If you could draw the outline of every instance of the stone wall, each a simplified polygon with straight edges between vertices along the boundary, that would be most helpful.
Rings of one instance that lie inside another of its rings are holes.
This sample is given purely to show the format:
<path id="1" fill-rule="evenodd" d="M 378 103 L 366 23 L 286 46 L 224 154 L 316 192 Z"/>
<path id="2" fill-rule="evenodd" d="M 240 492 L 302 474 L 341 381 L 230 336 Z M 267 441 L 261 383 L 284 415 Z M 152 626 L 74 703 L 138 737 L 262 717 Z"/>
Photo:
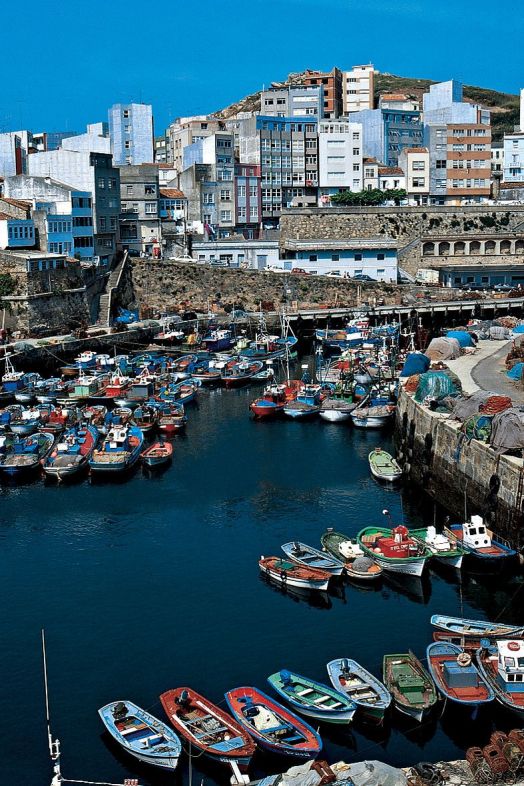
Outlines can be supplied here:
<path id="1" fill-rule="evenodd" d="M 188 309 L 205 312 L 215 304 L 219 307 L 236 304 L 247 310 L 259 310 L 261 302 L 265 310 L 278 310 L 284 300 L 290 304 L 296 302 L 300 308 L 314 308 L 342 306 L 358 306 L 362 301 L 371 303 L 383 299 L 386 304 L 400 304 L 400 291 L 396 286 L 380 283 L 358 285 L 348 280 L 337 281 L 331 278 L 262 272 L 238 269 L 230 270 L 195 264 L 132 258 L 120 286 L 119 305 L 139 307 L 143 314 L 167 311 L 175 312 Z"/>
<path id="2" fill-rule="evenodd" d="M 284 210 L 280 220 L 282 250 L 286 239 L 303 240 L 369 238 L 386 237 L 396 240 L 399 245 L 399 265 L 415 275 L 418 267 L 424 267 L 421 252 L 420 239 L 429 240 L 458 235 L 462 238 L 466 236 L 472 239 L 482 239 L 486 233 L 514 238 L 516 234 L 524 235 L 524 205 L 482 205 L 455 207 L 442 206 L 357 208 L 311 208 Z"/>
<path id="3" fill-rule="evenodd" d="M 463 520 L 466 499 L 468 515 L 479 513 L 498 534 L 519 549 L 524 543 L 523 491 L 522 484 L 524 475 L 522 460 L 513 457 L 497 455 L 489 446 L 476 440 L 466 441 L 460 431 L 460 424 L 430 410 L 415 402 L 411 396 L 401 391 L 397 413 L 396 434 L 399 455 L 407 475 L 440 503 L 453 513 L 457 522 Z"/>

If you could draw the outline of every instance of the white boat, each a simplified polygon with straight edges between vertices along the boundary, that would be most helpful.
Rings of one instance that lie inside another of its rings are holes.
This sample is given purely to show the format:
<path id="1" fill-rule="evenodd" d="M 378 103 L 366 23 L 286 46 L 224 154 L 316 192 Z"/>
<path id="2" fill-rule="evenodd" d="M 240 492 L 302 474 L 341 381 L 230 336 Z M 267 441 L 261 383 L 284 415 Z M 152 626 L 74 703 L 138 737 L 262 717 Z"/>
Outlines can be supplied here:
<path id="1" fill-rule="evenodd" d="M 373 405 L 358 407 L 350 413 L 350 417 L 354 426 L 358 428 L 381 428 L 389 424 L 393 419 L 395 411 L 394 405 L 384 405 Z"/>
<path id="2" fill-rule="evenodd" d="M 320 411 L 320 417 L 326 421 L 334 423 L 345 422 L 350 420 L 351 412 L 355 409 L 355 405 L 339 399 L 332 399 L 328 398 L 323 401 Z"/>
<path id="3" fill-rule="evenodd" d="M 344 570 L 344 564 L 339 560 L 328 554 L 301 542 L 294 541 L 282 545 L 282 549 L 286 556 L 294 562 L 307 567 L 319 569 L 327 572 L 334 576 L 341 576 Z"/>
<path id="4" fill-rule="evenodd" d="M 421 541 L 430 550 L 432 557 L 443 564 L 457 569 L 461 568 L 465 550 L 457 540 L 450 538 L 443 533 L 437 533 L 436 528 L 432 525 L 424 529 L 419 529 L 411 530 L 411 535 Z"/>
<path id="5" fill-rule="evenodd" d="M 368 458 L 370 469 L 373 476 L 380 480 L 391 482 L 399 480 L 402 476 L 402 469 L 392 455 L 378 447 L 369 453 Z"/>

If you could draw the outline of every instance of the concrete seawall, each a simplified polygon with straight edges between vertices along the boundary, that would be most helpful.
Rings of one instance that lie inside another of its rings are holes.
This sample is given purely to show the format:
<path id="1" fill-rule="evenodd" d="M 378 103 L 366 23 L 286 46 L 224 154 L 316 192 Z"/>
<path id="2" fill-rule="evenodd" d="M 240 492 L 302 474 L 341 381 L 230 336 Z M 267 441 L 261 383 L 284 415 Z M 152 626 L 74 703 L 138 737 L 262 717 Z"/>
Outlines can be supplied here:
<path id="1" fill-rule="evenodd" d="M 468 441 L 461 432 L 461 423 L 451 420 L 445 415 L 433 412 L 418 403 L 402 389 L 399 399 L 396 426 L 396 436 L 399 456 L 404 465 L 406 475 L 422 487 L 430 496 L 443 505 L 456 516 L 458 522 L 463 518 L 465 503 L 468 514 L 479 513 L 496 533 L 519 549 L 524 543 L 523 525 L 524 477 L 524 465 L 522 459 L 498 454 L 489 446 L 476 440 Z"/>

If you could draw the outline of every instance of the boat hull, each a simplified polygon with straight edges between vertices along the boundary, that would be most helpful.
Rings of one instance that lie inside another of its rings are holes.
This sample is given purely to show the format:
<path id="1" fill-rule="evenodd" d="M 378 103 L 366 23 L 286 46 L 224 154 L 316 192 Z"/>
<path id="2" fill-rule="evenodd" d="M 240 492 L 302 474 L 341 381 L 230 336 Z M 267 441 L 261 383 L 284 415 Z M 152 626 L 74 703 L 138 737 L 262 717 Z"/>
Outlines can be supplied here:
<path id="1" fill-rule="evenodd" d="M 290 587 L 302 589 L 319 590 L 327 590 L 329 583 L 329 579 L 317 580 L 295 578 L 277 570 L 273 570 L 264 566 L 260 566 L 261 572 L 273 581 L 278 583 L 285 587 Z"/>
<path id="2" fill-rule="evenodd" d="M 427 558 L 423 557 L 419 559 L 415 559 L 410 562 L 404 562 L 401 560 L 389 561 L 391 560 L 381 559 L 380 555 L 374 554 L 373 558 L 384 571 L 399 574 L 401 574 L 418 577 L 422 576 Z"/>
<path id="3" fill-rule="evenodd" d="M 357 428 L 370 429 L 376 429 L 386 427 L 391 421 L 393 416 L 380 416 L 358 417 L 350 415 L 354 426 Z"/>
<path id="4" fill-rule="evenodd" d="M 330 409 L 325 410 L 321 408 L 320 413 L 320 417 L 328 422 L 334 423 L 338 423 L 345 422 L 350 420 L 350 413 L 342 410 Z"/>

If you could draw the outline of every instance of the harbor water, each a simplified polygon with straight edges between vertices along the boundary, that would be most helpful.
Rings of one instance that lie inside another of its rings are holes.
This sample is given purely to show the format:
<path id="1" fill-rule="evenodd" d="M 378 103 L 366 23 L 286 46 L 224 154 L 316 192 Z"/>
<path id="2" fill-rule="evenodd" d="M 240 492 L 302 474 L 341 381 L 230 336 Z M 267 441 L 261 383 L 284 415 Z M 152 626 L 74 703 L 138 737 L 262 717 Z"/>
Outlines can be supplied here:
<path id="1" fill-rule="evenodd" d="M 97 709 L 111 700 L 130 699 L 165 720 L 158 695 L 171 687 L 190 686 L 217 703 L 232 686 L 253 685 L 267 690 L 266 676 L 284 667 L 326 682 L 326 662 L 336 657 L 351 657 L 380 677 L 383 654 L 412 650 L 422 659 L 431 637 L 430 614 L 440 612 L 524 624 L 520 576 L 492 578 L 432 568 L 422 581 L 400 577 L 372 587 L 343 583 L 315 598 L 282 592 L 260 578 L 257 562 L 261 555 L 279 554 L 281 543 L 297 539 L 318 547 L 321 533 L 330 526 L 353 536 L 364 526 L 383 522 L 382 509 L 389 508 L 394 520 L 412 526 L 433 523 L 433 510 L 418 492 L 385 488 L 370 476 L 367 455 L 376 446 L 391 448 L 391 435 L 322 422 L 253 421 L 247 408 L 257 389 L 202 390 L 197 403 L 188 406 L 187 433 L 174 439 L 174 464 L 160 474 L 146 475 L 140 467 L 124 483 L 83 480 L 74 484 L 46 485 L 42 480 L 0 487 L 1 618 L 0 783 L 27 786 L 49 783 L 51 775 L 47 746 L 39 629 L 46 629 L 52 731 L 61 740 L 63 777 L 116 783 L 133 776 L 144 786 L 188 782 L 188 761 L 184 755 L 174 776 L 140 764 L 110 742 L 98 718 Z M 482 708 L 475 720 L 453 706 L 422 726 L 392 713 L 381 730 L 355 724 L 347 728 L 320 726 L 325 748 L 321 756 L 329 761 L 379 759 L 396 766 L 462 757 L 467 746 L 486 743 L 492 730 L 519 727 L 519 719 L 494 706 Z M 228 768 L 194 757 L 192 776 L 208 783 L 229 783 Z M 286 769 L 295 762 L 257 753 L 249 770 L 253 777 Z"/>

